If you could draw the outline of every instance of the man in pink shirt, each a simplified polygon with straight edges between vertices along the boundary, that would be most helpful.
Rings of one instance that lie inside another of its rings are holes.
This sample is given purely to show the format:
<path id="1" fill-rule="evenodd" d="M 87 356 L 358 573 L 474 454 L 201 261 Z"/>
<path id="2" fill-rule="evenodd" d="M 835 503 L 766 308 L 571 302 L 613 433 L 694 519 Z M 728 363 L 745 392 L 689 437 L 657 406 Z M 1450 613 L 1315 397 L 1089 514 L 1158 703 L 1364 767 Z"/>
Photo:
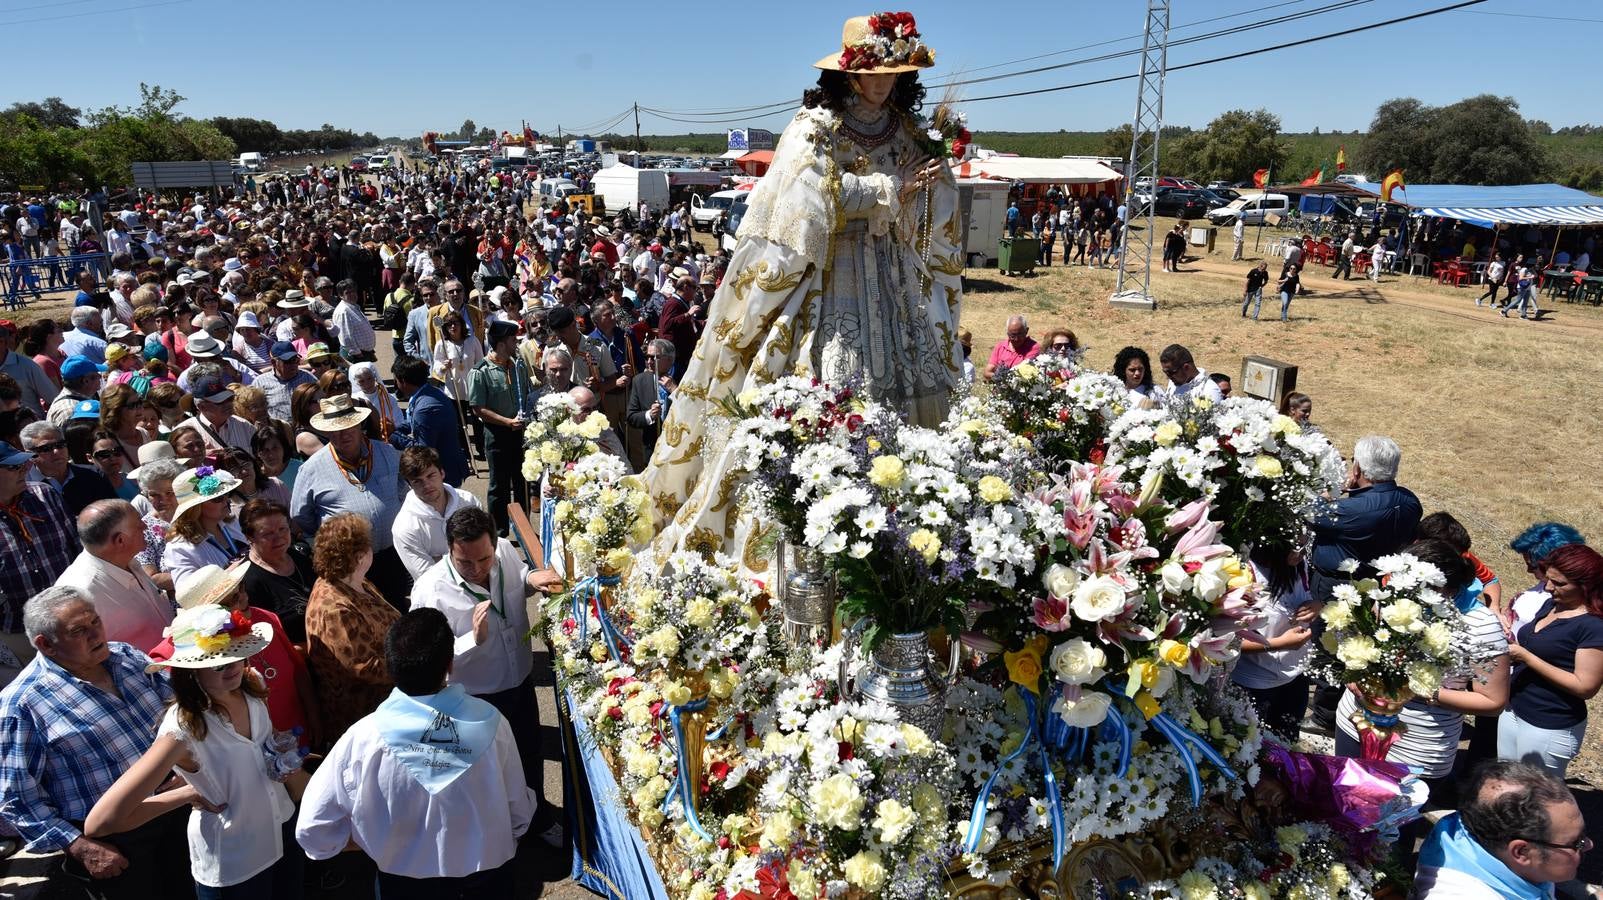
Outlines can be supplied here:
<path id="1" fill-rule="evenodd" d="M 1029 336 L 1028 324 L 1023 316 L 1014 316 L 1008 319 L 1006 327 L 1006 338 L 996 344 L 992 351 L 984 374 L 987 381 L 991 380 L 999 370 L 1016 366 L 1025 361 L 1035 358 L 1042 351 L 1039 343 Z"/>

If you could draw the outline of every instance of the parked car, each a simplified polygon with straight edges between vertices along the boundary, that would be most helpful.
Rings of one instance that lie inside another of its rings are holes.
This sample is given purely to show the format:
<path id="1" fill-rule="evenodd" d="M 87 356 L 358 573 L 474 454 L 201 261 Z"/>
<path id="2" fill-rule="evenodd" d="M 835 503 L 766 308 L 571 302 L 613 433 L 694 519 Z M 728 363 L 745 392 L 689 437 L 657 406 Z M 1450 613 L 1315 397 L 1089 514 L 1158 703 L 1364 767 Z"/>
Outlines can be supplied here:
<path id="1" fill-rule="evenodd" d="M 1260 194 L 1240 197 L 1227 205 L 1208 211 L 1205 216 L 1215 225 L 1231 225 L 1239 218 L 1247 225 L 1262 223 L 1268 215 L 1286 216 L 1292 207 L 1290 198 L 1283 194 Z"/>
<path id="2" fill-rule="evenodd" d="M 720 248 L 731 252 L 735 249 L 737 232 L 748 205 L 743 199 L 733 203 L 724 218 L 722 233 L 719 237 Z"/>
<path id="3" fill-rule="evenodd" d="M 745 201 L 750 193 L 750 189 L 716 191 L 704 199 L 698 195 L 693 195 L 691 202 L 691 213 L 694 228 L 710 228 L 719 216 L 728 214 L 735 203 Z"/>
<path id="4" fill-rule="evenodd" d="M 366 158 L 358 156 L 351 159 L 348 164 L 348 168 L 353 171 L 365 171 L 369 164 Z"/>
<path id="5" fill-rule="evenodd" d="M 368 168 L 372 170 L 379 170 L 392 168 L 392 162 L 389 156 L 383 155 L 376 155 L 370 157 L 368 161 Z"/>
<path id="6" fill-rule="evenodd" d="M 1152 203 L 1154 215 L 1189 219 L 1200 218 L 1210 210 L 1210 201 L 1203 191 L 1196 190 L 1160 187 Z"/>

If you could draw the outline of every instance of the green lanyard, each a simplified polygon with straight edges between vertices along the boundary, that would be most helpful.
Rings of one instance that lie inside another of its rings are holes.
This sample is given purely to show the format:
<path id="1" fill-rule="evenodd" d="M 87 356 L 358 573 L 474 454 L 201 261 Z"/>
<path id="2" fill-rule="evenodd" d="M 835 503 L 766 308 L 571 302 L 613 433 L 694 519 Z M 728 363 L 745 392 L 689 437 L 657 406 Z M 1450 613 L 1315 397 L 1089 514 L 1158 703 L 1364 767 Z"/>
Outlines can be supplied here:
<path id="1" fill-rule="evenodd" d="M 497 605 L 492 595 L 499 596 L 500 592 L 495 587 L 500 573 L 498 559 L 490 575 L 490 593 L 486 594 L 465 580 L 457 571 L 447 555 L 447 562 L 451 573 L 460 588 L 473 597 L 476 605 L 480 602 L 489 602 L 492 610 L 496 615 L 505 620 L 506 616 L 501 606 Z"/>

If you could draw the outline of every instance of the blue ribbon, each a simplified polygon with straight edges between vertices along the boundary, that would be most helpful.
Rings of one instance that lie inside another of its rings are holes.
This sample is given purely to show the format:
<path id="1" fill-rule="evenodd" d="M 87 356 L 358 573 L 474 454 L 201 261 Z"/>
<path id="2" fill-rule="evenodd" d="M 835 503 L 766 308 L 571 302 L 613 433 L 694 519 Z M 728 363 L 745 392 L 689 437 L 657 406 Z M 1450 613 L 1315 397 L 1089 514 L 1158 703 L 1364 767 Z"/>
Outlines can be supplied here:
<path id="1" fill-rule="evenodd" d="M 676 799 L 680 800 L 686 820 L 699 837 L 711 843 L 714 839 L 700 823 L 695 807 L 688 767 L 690 763 L 685 742 L 682 714 L 702 711 L 708 706 L 708 698 L 702 697 L 682 705 L 670 706 L 669 717 L 674 736 L 676 752 L 678 760 L 675 783 L 665 798 L 662 809 L 666 813 Z"/>
<path id="2" fill-rule="evenodd" d="M 1202 784 L 1195 757 L 1191 751 L 1193 747 L 1226 776 L 1233 780 L 1238 778 L 1224 757 L 1199 735 L 1177 722 L 1166 713 L 1160 712 L 1148 721 L 1171 741 L 1186 768 L 1193 805 L 1200 806 L 1202 795 Z"/>
<path id="3" fill-rule="evenodd" d="M 552 567 L 552 554 L 554 550 L 555 524 L 554 519 L 557 500 L 553 497 L 542 498 L 540 531 L 541 551 L 548 567 Z M 566 576 L 571 573 L 562 573 Z"/>
<path id="4" fill-rule="evenodd" d="M 1037 744 L 1044 775 L 1046 799 L 1053 835 L 1054 868 L 1060 864 L 1066 848 L 1066 825 L 1063 818 L 1060 790 L 1052 768 L 1047 740 L 1041 736 L 1038 722 L 1036 701 L 1032 691 L 1019 687 L 1014 687 L 1027 707 L 1028 731 L 1018 747 L 1002 758 L 983 786 L 975 802 L 963 847 L 966 852 L 977 852 L 983 838 L 988 802 L 996 780 L 1001 774 L 1001 764 L 1022 756 L 1033 744 Z"/>
<path id="5" fill-rule="evenodd" d="M 600 602 L 600 588 L 615 586 L 621 583 L 621 575 L 604 576 L 599 575 L 586 578 L 574 586 L 570 596 L 571 609 L 580 629 L 579 645 L 584 646 L 588 639 L 588 611 L 593 606 L 601 628 L 603 639 L 614 662 L 622 662 L 619 646 L 627 647 L 631 644 L 619 631 Z"/>

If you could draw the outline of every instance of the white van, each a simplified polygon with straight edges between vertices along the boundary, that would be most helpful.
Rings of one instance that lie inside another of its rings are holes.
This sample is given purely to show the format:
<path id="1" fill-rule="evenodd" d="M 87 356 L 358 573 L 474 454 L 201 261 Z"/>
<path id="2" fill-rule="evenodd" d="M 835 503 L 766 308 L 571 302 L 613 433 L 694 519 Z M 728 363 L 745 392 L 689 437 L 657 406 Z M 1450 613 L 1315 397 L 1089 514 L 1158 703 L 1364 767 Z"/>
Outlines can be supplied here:
<path id="1" fill-rule="evenodd" d="M 1215 225 L 1232 225 L 1239 217 L 1246 225 L 1258 224 L 1266 219 L 1268 215 L 1284 216 L 1289 213 L 1291 206 L 1290 198 L 1284 194 L 1267 193 L 1263 194 L 1243 196 L 1226 205 L 1209 211 L 1206 216 Z"/>
<path id="2" fill-rule="evenodd" d="M 641 170 L 622 163 L 596 172 L 591 181 L 592 193 L 603 199 L 606 213 L 613 213 L 623 210 L 636 211 L 643 200 L 651 209 L 661 212 L 667 209 L 669 204 L 669 182 L 667 173 L 659 170 Z"/>
<path id="3" fill-rule="evenodd" d="M 735 203 L 745 201 L 751 193 L 750 187 L 714 192 L 704 199 L 699 195 L 692 195 L 691 204 L 691 213 L 695 228 L 710 228 L 719 217 L 728 214 Z"/>
<path id="4" fill-rule="evenodd" d="M 236 165 L 240 168 L 250 172 L 259 172 L 265 169 L 265 159 L 262 153 L 258 152 L 244 152 L 239 155 Z"/>
<path id="5" fill-rule="evenodd" d="M 543 200 L 553 201 L 563 199 L 572 194 L 579 193 L 579 188 L 574 182 L 565 178 L 547 178 L 540 181 L 540 195 Z"/>

